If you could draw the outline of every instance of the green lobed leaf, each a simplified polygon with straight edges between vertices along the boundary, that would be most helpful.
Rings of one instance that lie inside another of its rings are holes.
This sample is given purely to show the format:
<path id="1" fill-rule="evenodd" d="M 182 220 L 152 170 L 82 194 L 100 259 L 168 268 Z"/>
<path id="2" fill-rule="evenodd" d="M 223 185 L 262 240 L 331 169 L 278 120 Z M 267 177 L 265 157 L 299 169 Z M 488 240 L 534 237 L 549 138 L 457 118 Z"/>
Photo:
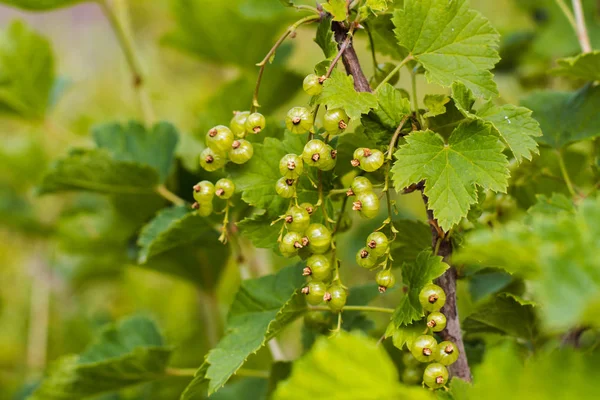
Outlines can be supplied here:
<path id="1" fill-rule="evenodd" d="M 322 19 L 317 29 L 316 36 L 314 40 L 319 46 L 323 50 L 324 56 L 328 59 L 335 57 L 338 51 L 337 43 L 336 43 L 332 29 L 331 23 L 331 18 L 327 17 Z"/>
<path id="2" fill-rule="evenodd" d="M 387 145 L 396 130 L 404 118 L 412 113 L 411 110 L 410 101 L 405 97 L 401 91 L 386 83 L 382 87 L 377 90 L 376 95 L 378 104 L 378 108 L 370 112 L 361 118 L 361 123 L 364 128 L 365 134 L 379 145 Z M 407 128 L 410 125 L 406 124 Z"/>
<path id="3" fill-rule="evenodd" d="M 600 115 L 597 111 L 600 107 L 600 87 L 587 85 L 575 92 L 557 92 L 551 91 L 535 93 L 524 99 L 522 103 L 533 111 L 533 116 L 539 123 L 544 135 L 536 139 L 541 143 L 559 149 L 573 142 L 594 138 L 600 135 Z"/>
<path id="4" fill-rule="evenodd" d="M 391 244 L 391 254 L 395 263 L 414 262 L 419 254 L 424 250 L 431 248 L 431 227 L 424 223 L 416 220 L 411 220 L 406 219 L 394 221 L 394 226 L 397 231 L 395 239 Z"/>
<path id="5" fill-rule="evenodd" d="M 0 0 L 0 4 L 1 3 L 27 10 L 38 11 L 50 10 L 70 6 L 79 3 L 93 0 Z"/>
<path id="6" fill-rule="evenodd" d="M 377 99 L 372 93 L 362 92 L 357 92 L 354 87 L 354 80 L 352 75 L 347 75 L 339 70 L 334 70 L 331 76 L 323 83 L 323 91 L 319 99 L 320 103 L 325 105 L 329 108 L 343 108 L 351 119 L 359 120 L 362 114 L 367 114 L 369 111 L 378 107 Z"/>
<path id="7" fill-rule="evenodd" d="M 87 348 L 85 352 L 80 355 L 67 356 L 60 359 L 50 371 L 49 376 L 43 380 L 41 384 L 29 399 L 34 400 L 77 400 L 94 396 L 103 393 L 116 391 L 129 386 L 160 379 L 164 376 L 164 372 L 169 360 L 171 350 L 163 344 L 163 340 L 154 322 L 144 317 L 133 317 L 110 326 L 104 330 L 98 340 Z"/>
<path id="8" fill-rule="evenodd" d="M 0 113 L 6 113 L 19 116 L 28 119 L 43 119 L 49 105 L 51 92 L 55 81 L 55 71 L 53 55 L 50 43 L 42 36 L 20 21 L 14 21 L 0 32 Z"/>
<path id="9" fill-rule="evenodd" d="M 490 71 L 500 59 L 497 50 L 499 42 L 499 35 L 486 18 L 476 11 L 469 9 L 465 0 L 405 0 L 403 9 L 396 10 L 393 20 L 396 34 L 399 44 L 407 49 L 425 69 L 428 81 L 448 87 L 457 81 L 463 83 L 479 97 L 489 98 L 498 95 L 497 88 Z"/>
<path id="10" fill-rule="evenodd" d="M 447 144 L 441 136 L 429 130 L 410 133 L 406 138 L 406 143 L 395 154 L 396 160 L 392 169 L 392 176 L 397 191 L 422 180 L 426 180 L 424 194 L 430 199 L 428 204 L 439 224 L 444 230 L 448 230 L 466 216 L 471 206 L 477 202 L 477 186 L 499 192 L 505 192 L 509 175 L 507 158 L 502 152 L 503 146 L 490 131 L 490 127 L 478 121 L 460 124 L 452 133 Z"/>
<path id="11" fill-rule="evenodd" d="M 208 380 L 209 395 L 215 392 L 225 384 L 229 379 L 244 363 L 248 356 L 255 353 L 286 326 L 304 313 L 307 309 L 304 297 L 297 289 L 301 287 L 304 282 L 299 264 L 281 270 L 276 274 L 242 282 L 241 286 L 229 311 L 226 333 L 216 347 L 209 351 L 205 361 L 194 379 L 182 395 L 181 400 L 192 399 L 200 393 L 202 382 Z"/>
<path id="12" fill-rule="evenodd" d="M 408 55 L 408 51 L 399 45 L 395 35 L 393 34 L 394 27 L 391 14 L 384 14 L 368 19 L 365 24 L 370 33 L 373 40 L 373 46 L 377 52 L 391 57 L 396 60 L 403 60 Z"/>
<path id="13" fill-rule="evenodd" d="M 348 10 L 346 0 L 325 0 L 327 1 L 321 4 L 322 8 L 332 15 L 334 21 L 343 21 L 347 19 L 348 15 Z"/>
<path id="14" fill-rule="evenodd" d="M 366 0 L 366 1 L 365 5 L 370 8 L 373 12 L 384 12 L 387 10 L 388 6 L 388 0 Z"/>
<path id="15" fill-rule="evenodd" d="M 578 56 L 559 59 L 557 61 L 558 67 L 549 71 L 552 75 L 564 76 L 572 79 L 576 79 L 588 81 L 596 81 L 600 80 L 600 51 L 592 51 L 594 52 L 579 54 Z"/>
<path id="16" fill-rule="evenodd" d="M 470 119 L 478 119 L 490 125 L 493 133 L 497 134 L 508 147 L 519 163 L 525 158 L 531 161 L 533 154 L 539 154 L 538 148 L 535 138 L 542 136 L 542 132 L 539 124 L 532 116 L 532 111 L 524 107 L 520 107 L 509 104 L 498 106 L 494 105 L 491 101 L 487 103 L 477 111 L 472 111 L 474 100 L 471 92 L 467 87 L 460 83 L 456 83 L 452 85 L 453 96 L 457 108 L 462 112 L 464 116 Z"/>
<path id="17" fill-rule="evenodd" d="M 575 212 L 575 207 L 573 201 L 563 194 L 557 193 L 552 193 L 551 197 L 548 197 L 542 194 L 536 196 L 537 202 L 526 211 L 530 214 L 544 214 L 550 216 L 565 212 L 572 214 Z"/>
<path id="18" fill-rule="evenodd" d="M 537 335 L 537 320 L 533 305 L 527 304 L 521 304 L 512 297 L 504 293 L 500 294 L 478 306 L 476 310 L 465 319 L 462 328 L 467 334 L 491 332 L 505 334 L 513 337 L 531 341 L 535 339 Z"/>
<path id="19" fill-rule="evenodd" d="M 376 341 L 359 335 L 342 332 L 334 338 L 320 337 L 316 342 L 311 351 L 294 363 L 290 378 L 279 385 L 273 395 L 273 400 L 321 399 L 368 400 L 405 399 L 417 400 L 433 398 L 430 393 L 419 388 L 405 386 L 398 381 L 398 373 L 392 361 L 383 348 L 377 345 Z"/>
<path id="20" fill-rule="evenodd" d="M 450 100 L 449 96 L 443 95 L 435 95 L 427 94 L 424 98 L 424 104 L 428 111 L 422 117 L 429 118 L 434 117 L 446 113 L 446 105 Z"/>
<path id="21" fill-rule="evenodd" d="M 185 206 L 175 206 L 177 207 L 166 208 L 160 211 L 155 218 L 143 227 L 138 238 L 137 244 L 141 247 L 138 256 L 138 262 L 142 264 L 147 262 L 150 258 L 173 248 L 190 243 L 202 237 L 206 236 L 206 240 L 213 239 L 216 234 L 210 221 Z M 218 245 L 215 240 L 213 245 Z"/>
<path id="22" fill-rule="evenodd" d="M 409 288 L 392 316 L 392 324 L 397 328 L 410 324 L 414 321 L 423 317 L 424 313 L 418 298 L 420 292 L 424 286 L 440 276 L 449 268 L 449 265 L 443 262 L 441 256 L 433 256 L 430 250 L 425 250 L 420 253 L 414 262 L 407 262 L 402 265 L 402 282 Z"/>
<path id="23" fill-rule="evenodd" d="M 178 133 L 175 127 L 167 122 L 160 122 L 154 125 L 151 130 L 147 130 L 143 125 L 135 121 L 130 121 L 127 126 L 116 123 L 103 124 L 93 129 L 92 133 L 97 146 L 108 151 L 114 160 L 133 162 L 152 167 L 158 172 L 162 183 L 167 179 L 173 163 L 175 148 L 178 141 Z"/>
<path id="24" fill-rule="evenodd" d="M 158 174 L 154 169 L 138 163 L 113 160 L 106 151 L 75 149 L 65 158 L 58 160 L 44 177 L 38 189 L 40 194 L 54 193 L 68 191 L 88 191 L 109 194 L 128 195 L 153 194 L 159 182 Z"/>
<path id="25" fill-rule="evenodd" d="M 268 381 L 262 378 L 244 378 L 232 383 L 210 397 L 210 400 L 267 400 Z"/>
<path id="26" fill-rule="evenodd" d="M 240 232 L 246 239 L 250 240 L 255 247 L 260 248 L 267 248 L 275 251 L 279 248 L 278 238 L 282 222 L 271 226 L 271 222 L 278 217 L 272 217 L 265 213 L 248 217 L 237 223 Z"/>

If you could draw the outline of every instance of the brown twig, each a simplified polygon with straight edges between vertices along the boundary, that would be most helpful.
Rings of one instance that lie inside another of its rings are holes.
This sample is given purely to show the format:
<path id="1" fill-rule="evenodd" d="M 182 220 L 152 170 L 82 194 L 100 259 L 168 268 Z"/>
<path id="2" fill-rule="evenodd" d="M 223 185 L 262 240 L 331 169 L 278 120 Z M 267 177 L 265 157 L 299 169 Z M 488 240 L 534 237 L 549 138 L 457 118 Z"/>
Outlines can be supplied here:
<path id="1" fill-rule="evenodd" d="M 347 73 L 353 76 L 355 89 L 360 92 L 373 92 L 366 77 L 363 72 L 357 55 L 354 49 L 352 37 L 350 37 L 348 44 L 343 53 L 341 54 L 343 63 Z M 340 22 L 333 22 L 332 27 L 335 39 L 339 47 L 341 47 L 348 37 L 348 31 Z"/>

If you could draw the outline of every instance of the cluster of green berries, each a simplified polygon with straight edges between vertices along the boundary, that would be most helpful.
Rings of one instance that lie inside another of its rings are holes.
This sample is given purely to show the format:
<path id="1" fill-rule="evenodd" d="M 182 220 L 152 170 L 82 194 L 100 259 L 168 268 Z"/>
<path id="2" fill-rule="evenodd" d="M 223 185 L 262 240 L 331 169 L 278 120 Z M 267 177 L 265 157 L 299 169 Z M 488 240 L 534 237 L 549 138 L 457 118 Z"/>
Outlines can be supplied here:
<path id="1" fill-rule="evenodd" d="M 193 196 L 196 202 L 192 204 L 192 208 L 198 211 L 199 215 L 206 217 L 212 214 L 213 210 L 213 198 L 216 197 L 223 200 L 227 200 L 232 197 L 235 191 L 235 184 L 229 179 L 220 179 L 213 185 L 211 181 L 204 180 L 193 186 Z"/>
<path id="2" fill-rule="evenodd" d="M 353 202 L 352 209 L 359 212 L 362 217 L 371 219 L 378 215 L 380 204 L 379 197 L 374 193 L 372 184 L 367 177 L 358 176 L 354 178 L 350 188 L 346 194 L 349 196 L 356 196 L 356 201 Z"/>
<path id="3" fill-rule="evenodd" d="M 236 164 L 244 164 L 252 158 L 253 154 L 253 147 L 250 141 L 244 139 L 247 133 L 258 134 L 266 125 L 265 118 L 262 114 L 245 111 L 243 112 L 235 112 L 229 127 L 222 125 L 218 125 L 210 129 L 206 136 L 206 147 L 200 155 L 200 165 L 206 170 L 210 172 L 215 171 L 225 166 L 228 160 Z"/>
<path id="4" fill-rule="evenodd" d="M 356 255 L 356 261 L 359 266 L 368 269 L 372 269 L 378 265 L 380 259 L 388 254 L 389 250 L 389 242 L 387 236 L 381 232 L 376 231 L 372 233 L 367 237 L 366 246 L 359 250 Z M 391 268 L 385 268 L 385 267 L 376 274 L 376 281 L 378 285 L 378 289 L 380 293 L 384 293 L 388 288 L 392 288 L 395 284 L 396 280 Z"/>
<path id="5" fill-rule="evenodd" d="M 448 372 L 447 367 L 455 362 L 460 356 L 455 344 L 450 341 L 443 341 L 439 343 L 433 335 L 425 334 L 414 339 L 410 346 L 410 353 L 415 360 L 421 363 L 428 363 L 423 373 L 422 380 L 429 388 L 436 389 L 442 387 L 448 382 Z M 440 332 L 446 328 L 446 316 L 439 311 L 444 305 L 446 301 L 446 295 L 442 288 L 434 284 L 428 284 L 423 288 L 419 294 L 419 300 L 424 310 L 428 312 L 427 319 L 427 331 L 434 333 Z M 407 373 L 407 378 L 415 374 L 413 367 L 413 371 Z M 413 366 L 414 368 L 414 363 L 409 363 L 406 367 Z"/>

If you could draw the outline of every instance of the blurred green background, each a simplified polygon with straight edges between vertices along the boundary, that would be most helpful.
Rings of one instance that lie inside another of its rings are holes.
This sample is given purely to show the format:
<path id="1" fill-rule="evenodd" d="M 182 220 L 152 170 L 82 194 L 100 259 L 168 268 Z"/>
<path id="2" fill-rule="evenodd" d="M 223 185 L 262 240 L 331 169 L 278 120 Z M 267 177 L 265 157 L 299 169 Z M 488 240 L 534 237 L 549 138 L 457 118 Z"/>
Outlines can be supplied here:
<path id="1" fill-rule="evenodd" d="M 165 203 L 160 197 L 131 197 L 126 200 L 90 194 L 36 196 L 35 188 L 52 161 L 67 154 L 70 147 L 91 147 L 90 131 L 96 124 L 115 121 L 124 122 L 141 117 L 129 70 L 109 25 L 97 4 L 85 3 L 51 12 L 31 13 L 0 5 L 0 31 L 5 32 L 12 21 L 21 20 L 50 41 L 56 78 L 48 111 L 40 118 L 26 118 L 10 112 L 0 115 L 0 400 L 24 398 L 29 385 L 36 383 L 48 363 L 64 354 L 81 352 L 104 324 L 135 313 L 149 315 L 157 321 L 169 343 L 175 346 L 172 365 L 196 368 L 221 334 L 227 309 L 240 282 L 240 267 L 221 250 L 216 261 L 203 258 L 217 274 L 199 276 L 205 265 L 191 267 L 185 261 L 162 256 L 142 269 L 131 256 L 131 239 L 142 224 Z M 149 94 L 159 119 L 172 122 L 180 132 L 178 169 L 171 183 L 186 200 L 192 198 L 187 188 L 201 176 L 196 162 L 205 130 L 218 123 L 228 124 L 232 110 L 249 108 L 259 62 L 285 27 L 299 18 L 298 13 L 270 0 L 113 0 L 114 8 L 131 21 L 131 29 L 141 60 Z M 472 7 L 480 10 L 502 34 L 502 60 L 495 71 L 502 102 L 517 104 L 526 93 L 542 88 L 568 89 L 570 84 L 545 74 L 556 58 L 578 53 L 576 36 L 552 0 L 471 0 Z M 261 110 L 277 124 L 290 106 L 308 103 L 309 97 L 300 90 L 302 79 L 323 56 L 313 40 L 314 28 L 303 28 L 278 51 L 274 64 L 267 67 L 261 94 Z M 545 159 L 545 149 L 540 158 L 513 170 L 512 199 L 491 199 L 495 209 L 498 201 L 516 202 L 523 210 L 533 204 L 535 193 L 567 192 L 563 185 L 535 175 L 537 161 Z M 174 378 L 134 388 L 106 399 L 175 399 L 188 380 Z M 362 282 L 368 276 L 354 266 L 354 254 L 363 241 L 358 223 L 341 240 L 341 254 L 351 272 L 345 272 L 349 282 Z M 263 250 L 253 250 L 256 261 L 247 266 L 247 274 L 262 275 L 289 263 Z M 567 153 L 576 183 L 583 185 L 590 174 L 575 161 L 591 157 L 589 145 L 570 147 Z M 399 218 L 424 219 L 425 215 L 419 195 L 398 197 Z M 285 332 L 281 341 L 287 359 L 294 359 L 303 351 L 297 323 Z M 368 77 L 374 69 L 365 32 L 358 32 L 355 46 Z M 589 0 L 586 4 L 593 44 L 600 43 L 597 3 Z M 467 316 L 473 305 L 486 297 L 461 286 L 461 315 Z M 420 76 L 418 93 L 446 93 L 445 89 L 427 84 Z M 263 351 L 249 361 L 253 366 L 269 363 L 269 351 Z M 509 219 L 523 212 L 510 205 L 511 212 L 501 217 Z M 385 329 L 385 318 L 376 319 L 376 330 Z M 399 87 L 409 87 L 409 76 L 402 76 Z M 397 296 L 388 296 L 386 305 L 393 306 Z M 379 54 L 378 62 L 390 60 L 389 56 Z M 3 46 L 10 46 L 5 35 L 0 40 Z M 30 59 L 21 68 L 36 64 Z"/>

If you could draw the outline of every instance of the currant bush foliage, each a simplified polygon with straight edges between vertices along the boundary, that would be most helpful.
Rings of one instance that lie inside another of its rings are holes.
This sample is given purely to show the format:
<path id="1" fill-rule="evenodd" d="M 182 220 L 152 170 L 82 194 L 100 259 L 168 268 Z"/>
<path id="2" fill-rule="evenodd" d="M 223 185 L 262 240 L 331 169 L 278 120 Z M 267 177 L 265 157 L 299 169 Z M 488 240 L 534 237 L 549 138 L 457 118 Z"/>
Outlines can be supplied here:
<path id="1" fill-rule="evenodd" d="M 0 148 L 9 170 L 24 170 L 39 195 L 70 193 L 54 224 L 33 215 L 36 203 L 23 194 L 30 188 L 15 178 L 17 190 L 1 183 L 0 217 L 37 243 L 56 244 L 56 264 L 65 271 L 74 264 L 70 285 L 84 285 L 105 274 L 114 279 L 130 264 L 192 282 L 205 316 L 200 332 L 186 319 L 184 330 L 195 340 L 171 347 L 152 320 L 138 315 L 107 326 L 83 352 L 57 358 L 27 399 L 131 398 L 163 398 L 155 388 L 170 387 L 169 399 L 264 399 L 329 398 L 360 399 L 455 399 L 552 397 L 561 392 L 570 398 L 591 394 L 597 374 L 598 310 L 600 302 L 599 258 L 594 250 L 600 245 L 598 182 L 600 178 L 599 51 L 576 52 L 576 37 L 557 3 L 547 0 L 515 4 L 502 0 L 495 6 L 512 16 L 526 11 L 547 22 L 528 34 L 501 36 L 488 19 L 465 0 L 324 0 L 315 5 L 299 1 L 233 0 L 228 2 L 171 0 L 175 25 L 162 39 L 163 45 L 238 71 L 202 104 L 194 134 L 161 118 L 166 112 L 144 112 L 144 121 L 104 122 L 91 128 L 92 141 L 69 150 L 43 168 L 23 167 Z M 65 94 L 64 78 L 57 75 L 50 40 L 17 20 L 0 32 L 0 112 L 13 120 L 50 130 L 56 107 Z M 311 37 L 322 52 L 302 74 L 288 65 L 293 38 Z M 124 49 L 133 74 L 133 88 L 147 108 L 159 96 L 144 97 L 149 85 L 131 47 L 133 41 L 125 40 Z M 79 0 L 0 0 L 4 4 L 28 10 L 40 11 L 75 5 Z M 583 1 L 592 44 L 599 44 L 600 28 L 592 24 L 593 1 Z M 111 2 L 98 1 L 120 37 L 126 35 Z M 523 89 L 553 87 L 524 95 L 522 105 L 510 104 L 520 93 L 505 93 L 515 80 Z M 167 303 L 176 296 L 156 284 L 154 296 Z M 218 301 L 231 303 L 226 320 L 220 326 Z M 290 337 L 301 339 L 301 345 L 280 348 Z M 497 85 L 492 71 L 503 76 Z"/>

